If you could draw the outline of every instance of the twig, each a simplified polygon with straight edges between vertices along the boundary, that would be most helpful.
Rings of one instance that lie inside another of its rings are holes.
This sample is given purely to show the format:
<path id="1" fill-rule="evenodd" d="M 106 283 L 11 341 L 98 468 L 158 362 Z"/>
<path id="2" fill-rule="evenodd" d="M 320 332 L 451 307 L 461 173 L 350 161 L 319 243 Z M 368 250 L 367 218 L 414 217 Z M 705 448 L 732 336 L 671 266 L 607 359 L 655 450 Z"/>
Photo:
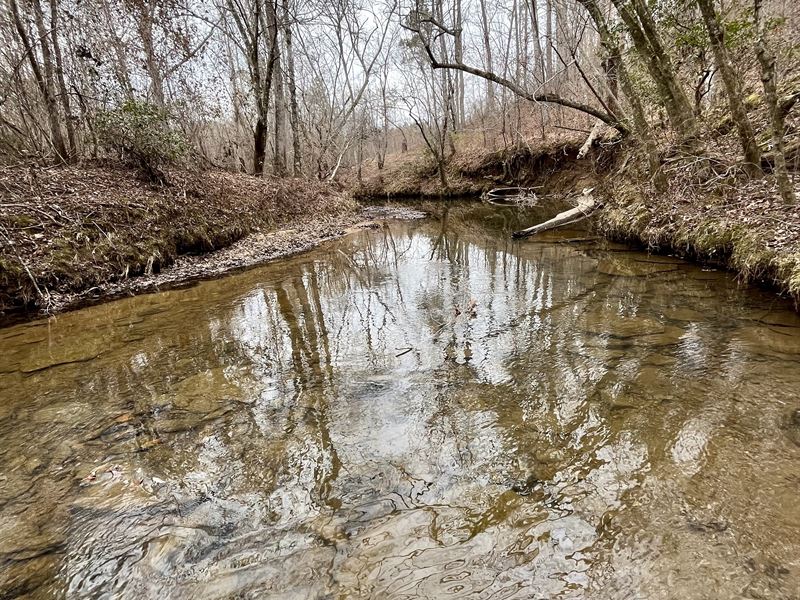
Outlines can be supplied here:
<path id="1" fill-rule="evenodd" d="M 49 309 L 50 303 L 50 296 L 49 292 L 46 293 L 42 291 L 29 268 L 18 252 L 14 243 L 5 226 L 0 225 L 0 232 L 7 241 L 13 252 L 30 279 L 37 293 L 45 302 L 45 310 Z"/>

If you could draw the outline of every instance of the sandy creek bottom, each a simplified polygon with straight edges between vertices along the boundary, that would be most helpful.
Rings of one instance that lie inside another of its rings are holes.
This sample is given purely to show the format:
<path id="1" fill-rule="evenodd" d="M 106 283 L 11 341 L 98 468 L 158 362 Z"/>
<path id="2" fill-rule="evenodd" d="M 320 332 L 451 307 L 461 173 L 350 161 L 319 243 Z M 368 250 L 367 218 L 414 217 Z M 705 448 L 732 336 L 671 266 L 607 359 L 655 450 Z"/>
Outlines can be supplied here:
<path id="1" fill-rule="evenodd" d="M 537 221 L 536 213 L 455 203 L 444 216 L 356 233 L 303 255 L 194 287 L 118 301 L 0 331 L 0 596 L 43 598 L 639 598 L 797 598 L 800 594 L 800 317 L 766 292 L 739 287 L 729 275 L 583 238 L 586 233 L 562 231 L 524 242 L 511 242 L 507 231 Z"/>

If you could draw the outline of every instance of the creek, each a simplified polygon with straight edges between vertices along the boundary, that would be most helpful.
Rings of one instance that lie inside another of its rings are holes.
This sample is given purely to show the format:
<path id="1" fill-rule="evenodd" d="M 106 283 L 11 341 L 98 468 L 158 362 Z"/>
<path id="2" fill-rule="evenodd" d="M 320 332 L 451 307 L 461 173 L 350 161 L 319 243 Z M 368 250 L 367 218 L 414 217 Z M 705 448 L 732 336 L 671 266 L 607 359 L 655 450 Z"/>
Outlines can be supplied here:
<path id="1" fill-rule="evenodd" d="M 584 231 L 557 230 L 517 243 L 508 232 L 541 221 L 538 211 L 458 202 L 436 217 L 358 232 L 295 257 L 188 288 L 130 298 L 0 330 L 0 597 L 50 598 L 548 598 L 797 598 L 800 583 L 800 319 L 790 305 L 763 290 L 739 286 L 730 275 L 594 239 Z"/>

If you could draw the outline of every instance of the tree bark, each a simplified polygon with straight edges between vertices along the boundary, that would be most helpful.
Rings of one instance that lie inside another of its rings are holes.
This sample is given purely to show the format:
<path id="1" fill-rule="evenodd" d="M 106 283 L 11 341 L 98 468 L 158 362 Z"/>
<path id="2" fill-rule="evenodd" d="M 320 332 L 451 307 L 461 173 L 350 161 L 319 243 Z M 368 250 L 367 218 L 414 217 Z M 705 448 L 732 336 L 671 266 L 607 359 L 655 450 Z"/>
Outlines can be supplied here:
<path id="1" fill-rule="evenodd" d="M 51 15 L 51 35 L 53 47 L 53 52 L 55 60 L 55 71 L 58 84 L 60 102 L 64 115 L 64 121 L 67 134 L 67 139 L 69 146 L 67 149 L 67 160 L 70 162 L 74 161 L 77 155 L 77 144 L 75 130 L 73 123 L 70 103 L 70 99 L 64 75 L 63 61 L 58 33 L 58 0 L 50 0 Z"/>
<path id="2" fill-rule="evenodd" d="M 554 72 L 553 47 L 553 16 L 554 14 L 552 0 L 546 0 L 546 35 L 547 39 L 546 64 L 545 81 L 553 77 Z"/>
<path id="3" fill-rule="evenodd" d="M 734 70 L 725 43 L 723 30 L 720 25 L 718 17 L 711 0 L 696 0 L 701 12 L 705 26 L 709 36 L 717 67 L 722 77 L 732 117 L 736 126 L 744 155 L 746 171 L 752 176 L 756 176 L 761 172 L 760 163 L 760 150 L 750 121 L 742 101 L 739 79 Z"/>
<path id="4" fill-rule="evenodd" d="M 586 189 L 578 200 L 577 206 L 575 208 L 559 213 L 554 217 L 544 222 L 525 229 L 513 232 L 512 237 L 517 238 L 527 237 L 552 229 L 578 222 L 589 216 L 601 206 L 593 197 L 590 189 Z"/>
<path id="5" fill-rule="evenodd" d="M 624 134 L 629 132 L 627 125 L 615 116 L 586 104 L 577 101 L 573 101 L 552 93 L 532 93 L 510 80 L 489 72 L 462 64 L 446 63 L 438 63 L 433 56 L 429 55 L 432 68 L 439 69 L 461 70 L 494 82 L 508 89 L 523 98 L 533 102 L 539 102 L 552 103 L 574 109 L 596 117 Z"/>
<path id="6" fill-rule="evenodd" d="M 297 177 L 302 174 L 302 158 L 300 142 L 300 123 L 297 96 L 294 57 L 292 23 L 289 7 L 289 0 L 283 0 L 284 38 L 286 50 L 286 71 L 289 94 L 289 115 L 292 137 L 293 176 Z"/>
<path id="7" fill-rule="evenodd" d="M 42 9 L 39 0 L 33 0 L 33 8 L 37 30 L 41 46 L 44 71 L 39 65 L 33 48 L 20 15 L 16 0 L 10 0 L 11 10 L 16 28 L 24 47 L 36 81 L 45 103 L 52 146 L 59 160 L 66 161 L 68 156 L 60 126 L 60 120 L 58 112 L 58 106 L 55 96 L 54 74 L 47 33 L 44 24 Z"/>
<path id="8" fill-rule="evenodd" d="M 667 183 L 661 168 L 657 145 L 646 117 L 641 100 L 633 84 L 622 57 L 620 48 L 608 25 L 604 16 L 598 5 L 596 0 L 578 0 L 585 7 L 597 29 L 605 56 L 605 61 L 612 66 L 616 73 L 616 79 L 619 83 L 625 96 L 629 102 L 633 118 L 635 131 L 644 143 L 649 169 L 650 176 L 657 190 L 662 191 L 666 189 Z"/>
<path id="9" fill-rule="evenodd" d="M 126 99 L 131 100 L 134 96 L 133 89 L 130 80 L 130 72 L 126 55 L 126 50 L 122 41 L 115 31 L 115 19 L 111 11 L 109 4 L 109 0 L 101 0 L 100 6 L 108 28 L 112 46 L 114 50 L 115 60 L 113 63 L 113 68 L 118 81 L 123 90 Z"/>
<path id="10" fill-rule="evenodd" d="M 691 105 L 685 92 L 678 81 L 670 60 L 657 33 L 648 8 L 638 0 L 611 0 L 626 27 L 637 50 L 644 60 L 649 73 L 656 86 L 673 128 L 685 139 L 692 139 L 696 136 L 697 125 Z"/>
<path id="11" fill-rule="evenodd" d="M 463 72 L 456 72 L 456 94 L 455 102 L 457 117 L 454 123 L 454 129 L 458 130 L 463 128 L 466 119 L 465 100 L 465 93 L 464 76 Z M 462 28 L 463 24 L 461 0 L 454 0 L 454 24 L 455 28 L 454 45 L 454 58 L 457 63 L 463 62 L 463 49 Z"/>
<path id="12" fill-rule="evenodd" d="M 484 47 L 484 56 L 487 72 L 493 72 L 493 68 L 492 54 L 490 40 L 490 28 L 486 4 L 486 0 L 480 0 L 483 45 Z M 486 80 L 487 86 L 487 103 L 490 108 L 494 107 L 495 101 L 495 95 L 494 84 L 491 80 Z"/>
<path id="13" fill-rule="evenodd" d="M 274 147 L 273 164 L 274 174 L 279 177 L 284 177 L 286 173 L 286 153 L 285 140 L 286 118 L 286 106 L 284 94 L 283 76 L 281 60 L 281 53 L 276 5 L 272 0 L 265 0 L 265 11 L 269 35 L 270 58 L 272 78 L 274 102 Z"/>
<path id="14" fill-rule="evenodd" d="M 762 0 L 754 0 L 754 19 L 757 31 L 756 54 L 762 70 L 761 76 L 767 110 L 770 117 L 770 126 L 774 160 L 774 171 L 782 199 L 788 204 L 796 204 L 796 198 L 792 183 L 789 177 L 786 161 L 784 142 L 785 114 L 780 105 L 777 86 L 776 63 L 776 58 L 767 45 L 766 34 L 766 28 L 761 11 Z"/>
<path id="15" fill-rule="evenodd" d="M 132 4 L 136 13 L 136 27 L 141 40 L 145 58 L 145 66 L 150 82 L 150 96 L 153 103 L 160 108 L 164 108 L 166 103 L 163 88 L 163 78 L 155 48 L 153 34 L 153 30 L 155 19 L 156 2 L 147 2 L 143 0 L 134 0 Z"/>

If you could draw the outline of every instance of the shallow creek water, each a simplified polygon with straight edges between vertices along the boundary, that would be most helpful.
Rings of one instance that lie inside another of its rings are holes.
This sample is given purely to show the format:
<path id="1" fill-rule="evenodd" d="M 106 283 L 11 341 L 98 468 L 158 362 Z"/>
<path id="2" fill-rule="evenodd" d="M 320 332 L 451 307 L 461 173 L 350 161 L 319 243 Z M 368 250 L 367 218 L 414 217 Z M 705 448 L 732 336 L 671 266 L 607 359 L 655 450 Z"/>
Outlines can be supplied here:
<path id="1" fill-rule="evenodd" d="M 457 203 L 438 219 L 397 223 L 347 236 L 307 254 L 191 288 L 131 298 L 0 331 L 0 597 L 247 598 L 799 598 L 800 579 L 800 318 L 770 293 L 738 287 L 729 275 L 587 239 L 583 232 L 562 231 L 524 242 L 511 242 L 508 229 L 538 221 L 536 213 Z"/>

